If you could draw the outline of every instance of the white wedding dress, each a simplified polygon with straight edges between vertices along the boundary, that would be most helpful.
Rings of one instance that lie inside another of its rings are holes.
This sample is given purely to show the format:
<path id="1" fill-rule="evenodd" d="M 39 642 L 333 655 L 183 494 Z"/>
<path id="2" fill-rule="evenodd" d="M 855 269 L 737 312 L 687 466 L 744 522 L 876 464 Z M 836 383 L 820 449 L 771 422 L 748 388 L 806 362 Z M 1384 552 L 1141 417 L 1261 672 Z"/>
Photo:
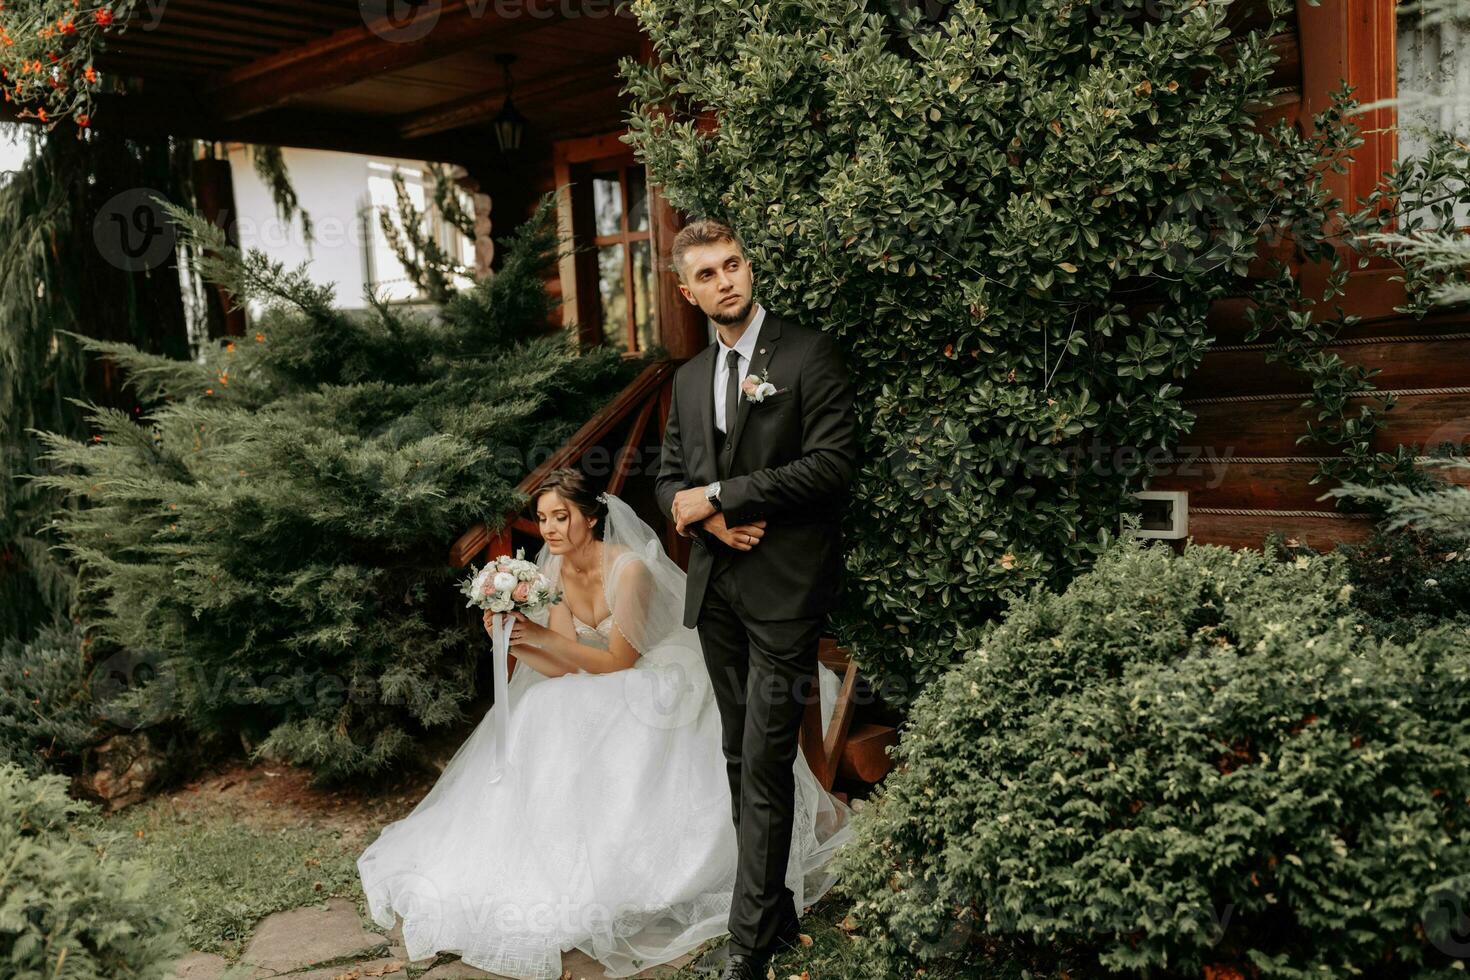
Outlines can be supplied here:
<path id="1" fill-rule="evenodd" d="M 678 622 L 684 574 L 667 558 L 652 531 L 618 497 L 605 495 L 610 511 L 604 539 L 604 584 L 612 614 L 595 626 L 574 621 L 579 643 L 606 649 L 612 629 L 624 629 L 641 658 L 628 670 L 547 677 L 521 663 L 510 677 L 510 720 L 506 772 L 498 782 L 486 779 L 494 752 L 493 706 L 451 760 L 430 792 L 406 818 L 386 826 L 357 862 L 372 919 L 386 929 L 401 915 L 407 955 L 415 961 L 449 950 L 473 967 L 520 980 L 553 980 L 562 976 L 561 952 L 575 948 L 603 963 L 609 977 L 626 977 L 679 956 L 726 931 L 738 851 L 716 706 L 696 634 Z M 794 766 L 796 790 L 792 847 L 786 877 L 799 911 L 814 902 L 836 882 L 824 867 L 850 835 L 849 808 L 822 789 L 799 751 Z M 657 573 L 660 595 L 616 596 L 623 563 L 642 559 Z M 840 682 L 829 668 L 818 667 L 824 731 Z M 555 580 L 561 562 L 544 548 L 537 562 Z"/>

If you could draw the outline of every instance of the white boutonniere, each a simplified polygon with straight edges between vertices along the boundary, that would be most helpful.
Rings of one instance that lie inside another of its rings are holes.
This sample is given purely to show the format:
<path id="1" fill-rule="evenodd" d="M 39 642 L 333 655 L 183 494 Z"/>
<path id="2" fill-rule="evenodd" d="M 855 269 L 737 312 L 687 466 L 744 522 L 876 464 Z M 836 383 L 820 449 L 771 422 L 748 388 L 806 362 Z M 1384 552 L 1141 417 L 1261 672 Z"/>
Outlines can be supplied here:
<path id="1" fill-rule="evenodd" d="M 763 370 L 761 376 L 749 375 L 742 381 L 741 388 L 744 398 L 751 402 L 761 402 L 768 395 L 776 391 L 775 385 L 768 380 L 768 370 Z"/>

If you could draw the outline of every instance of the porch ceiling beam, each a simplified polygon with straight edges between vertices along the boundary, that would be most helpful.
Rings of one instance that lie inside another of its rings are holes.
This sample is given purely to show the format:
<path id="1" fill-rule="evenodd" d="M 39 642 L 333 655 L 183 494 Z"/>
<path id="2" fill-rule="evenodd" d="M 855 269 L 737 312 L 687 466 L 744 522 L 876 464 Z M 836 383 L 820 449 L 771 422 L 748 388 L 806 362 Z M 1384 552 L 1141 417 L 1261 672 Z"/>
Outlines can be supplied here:
<path id="1" fill-rule="evenodd" d="M 504 89 L 500 88 L 441 103 L 404 116 L 397 129 L 399 136 L 406 139 L 414 139 L 469 126 L 487 124 L 499 110 L 505 97 Z M 616 62 L 587 66 L 573 71 L 544 76 L 517 84 L 513 93 L 521 110 L 538 101 L 553 100 L 576 89 L 602 89 L 612 82 L 619 81 Z"/>
<path id="2" fill-rule="evenodd" d="M 466 159 L 468 149 L 463 142 L 437 136 L 406 141 L 376 118 L 287 108 L 239 120 L 220 120 L 208 116 L 196 99 L 150 95 L 137 92 L 124 95 L 105 93 L 94 96 L 91 126 L 100 130 L 116 129 L 139 138 L 168 136 L 218 141 L 231 141 L 459 163 Z M 18 119 L 20 109 L 12 103 L 0 103 L 0 119 L 34 123 L 35 119 Z"/>
<path id="3" fill-rule="evenodd" d="M 224 119 L 237 119 L 269 110 L 301 98 L 442 58 L 490 41 L 503 42 L 572 14 L 581 0 L 525 0 L 516 3 L 502 15 L 490 0 L 446 0 L 445 4 L 420 7 L 412 20 L 380 17 L 339 30 L 327 36 L 251 62 L 228 72 L 208 94 L 216 115 Z"/>
<path id="4" fill-rule="evenodd" d="M 229 27 L 252 36 L 276 36 L 288 41 L 300 41 L 321 36 L 324 30 L 322 13 L 300 8 L 289 9 L 241 0 L 194 0 L 190 4 L 159 7 L 146 3 L 131 8 L 126 23 L 126 31 L 116 38 L 117 43 L 138 32 L 150 33 L 164 29 L 168 24 L 185 21 L 206 22 Z"/>

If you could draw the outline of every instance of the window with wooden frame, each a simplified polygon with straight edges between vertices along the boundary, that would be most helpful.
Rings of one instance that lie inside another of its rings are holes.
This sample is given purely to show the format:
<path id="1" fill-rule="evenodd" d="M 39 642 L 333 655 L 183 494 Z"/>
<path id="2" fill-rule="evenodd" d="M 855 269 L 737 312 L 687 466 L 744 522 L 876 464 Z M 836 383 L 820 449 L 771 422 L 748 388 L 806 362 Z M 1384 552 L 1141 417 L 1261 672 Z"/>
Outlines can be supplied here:
<path id="1" fill-rule="evenodd" d="M 1316 4 L 1298 0 L 1297 11 L 1302 99 L 1291 113 L 1304 129 L 1309 127 L 1313 115 L 1329 107 L 1331 93 L 1346 80 L 1362 105 L 1378 104 L 1378 108 L 1354 116 L 1362 142 L 1354 151 L 1344 173 L 1325 173 L 1324 184 L 1351 210 L 1380 183 L 1383 174 L 1392 166 L 1398 154 L 1397 115 L 1394 106 L 1380 103 L 1396 96 L 1396 4 L 1388 0 L 1337 0 Z M 1403 301 L 1402 283 L 1393 281 L 1397 269 L 1386 257 L 1375 257 L 1360 269 L 1355 254 L 1350 262 L 1342 305 L 1347 310 L 1366 319 L 1395 316 L 1394 307 Z M 1313 265 L 1302 271 L 1308 291 L 1319 289 L 1323 268 Z"/>
<path id="2" fill-rule="evenodd" d="M 629 152 L 580 162 L 569 166 L 573 239 L 578 251 L 574 261 L 576 314 L 584 344 L 605 344 L 630 354 L 650 349 L 657 343 L 657 297 L 652 220 L 645 170 Z"/>
<path id="3" fill-rule="evenodd" d="M 1401 161 L 1425 154 L 1437 133 L 1449 133 L 1461 142 L 1470 137 L 1470 12 L 1454 11 L 1443 17 L 1428 17 L 1420 4 L 1402 4 L 1397 11 L 1396 61 L 1399 100 L 1398 154 Z M 1455 229 L 1470 227 L 1470 207 L 1457 204 L 1451 217 Z M 1427 229 L 1440 228 L 1439 218 L 1427 207 L 1417 213 Z"/>

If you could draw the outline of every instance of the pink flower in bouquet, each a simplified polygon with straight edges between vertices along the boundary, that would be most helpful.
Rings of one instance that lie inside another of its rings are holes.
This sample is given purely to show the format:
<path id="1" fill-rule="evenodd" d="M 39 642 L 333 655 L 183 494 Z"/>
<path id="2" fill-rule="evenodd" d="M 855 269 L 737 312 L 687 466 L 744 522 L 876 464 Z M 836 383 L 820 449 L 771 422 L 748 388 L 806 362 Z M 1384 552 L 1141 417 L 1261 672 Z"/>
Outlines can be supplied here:
<path id="1" fill-rule="evenodd" d="M 530 597 L 530 583 L 523 581 L 517 584 L 512 593 L 512 598 L 517 602 L 524 602 Z"/>

